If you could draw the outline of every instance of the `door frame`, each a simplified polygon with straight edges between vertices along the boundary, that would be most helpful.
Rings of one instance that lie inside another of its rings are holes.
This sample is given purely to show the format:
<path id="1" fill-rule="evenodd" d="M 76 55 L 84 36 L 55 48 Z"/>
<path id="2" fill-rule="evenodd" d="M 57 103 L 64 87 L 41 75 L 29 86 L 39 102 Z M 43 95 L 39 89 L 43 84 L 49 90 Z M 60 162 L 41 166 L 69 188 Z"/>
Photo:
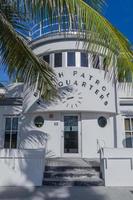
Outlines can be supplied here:
<path id="1" fill-rule="evenodd" d="M 66 112 L 62 113 L 61 120 L 61 157 L 81 157 L 81 144 L 82 140 L 81 135 L 81 115 L 78 113 L 64 113 Z M 78 153 L 64 153 L 64 116 L 78 116 Z"/>

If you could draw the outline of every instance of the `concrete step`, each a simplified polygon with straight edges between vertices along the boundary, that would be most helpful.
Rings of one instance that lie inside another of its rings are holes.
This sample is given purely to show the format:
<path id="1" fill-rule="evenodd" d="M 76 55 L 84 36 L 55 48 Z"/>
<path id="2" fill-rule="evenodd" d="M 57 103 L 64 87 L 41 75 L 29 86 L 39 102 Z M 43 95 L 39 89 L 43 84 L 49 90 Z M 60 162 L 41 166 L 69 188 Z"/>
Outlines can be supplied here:
<path id="1" fill-rule="evenodd" d="M 47 159 L 44 175 L 43 185 L 54 186 L 99 186 L 104 185 L 103 181 L 104 180 L 100 179 L 100 168 L 99 161 L 95 160 L 81 159 L 80 157 L 79 159 L 75 158 L 56 158 L 52 159 Z"/>
<path id="2" fill-rule="evenodd" d="M 61 177 L 90 177 L 95 176 L 99 177 L 100 175 L 100 173 L 94 170 L 68 170 L 66 171 L 45 171 L 44 176 L 46 178 Z"/>
<path id="3" fill-rule="evenodd" d="M 97 167 L 98 165 L 98 168 L 100 164 L 100 160 L 98 159 L 93 159 L 77 158 L 46 158 L 46 165 L 49 166 L 64 166 L 79 167 Z"/>
<path id="4" fill-rule="evenodd" d="M 77 169 L 78 170 L 82 169 L 83 170 L 89 170 L 94 169 L 96 171 L 100 171 L 100 166 L 92 166 L 94 167 L 90 166 L 56 166 L 52 165 L 54 166 L 48 165 L 45 166 L 45 171 L 60 171 L 73 170 Z"/>
<path id="5" fill-rule="evenodd" d="M 102 186 L 104 185 L 103 180 L 97 177 L 93 178 L 72 178 L 68 177 L 70 178 L 46 178 L 43 180 L 43 185 L 52 186 Z"/>

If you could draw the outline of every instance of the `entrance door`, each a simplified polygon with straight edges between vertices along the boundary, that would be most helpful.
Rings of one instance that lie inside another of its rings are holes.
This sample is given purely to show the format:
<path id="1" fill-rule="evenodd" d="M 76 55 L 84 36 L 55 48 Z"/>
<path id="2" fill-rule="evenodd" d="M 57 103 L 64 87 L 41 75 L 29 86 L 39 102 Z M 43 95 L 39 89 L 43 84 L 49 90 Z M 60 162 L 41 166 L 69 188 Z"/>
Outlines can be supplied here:
<path id="1" fill-rule="evenodd" d="M 71 115 L 64 115 L 63 117 L 64 129 L 63 133 L 64 131 L 63 140 L 63 156 L 74 157 L 72 156 L 76 157 L 74 156 L 80 156 L 80 120 L 79 115 L 75 115 L 69 114 Z"/>

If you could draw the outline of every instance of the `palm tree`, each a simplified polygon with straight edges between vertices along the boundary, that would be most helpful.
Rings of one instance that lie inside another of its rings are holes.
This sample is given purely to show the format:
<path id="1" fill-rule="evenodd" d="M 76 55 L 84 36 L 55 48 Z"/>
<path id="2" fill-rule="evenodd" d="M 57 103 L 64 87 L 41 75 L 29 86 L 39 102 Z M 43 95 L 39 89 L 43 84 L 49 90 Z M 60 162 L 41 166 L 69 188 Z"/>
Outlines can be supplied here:
<path id="1" fill-rule="evenodd" d="M 38 80 L 39 80 L 39 84 L 38 88 L 41 92 L 41 96 L 46 98 L 47 100 L 47 97 L 52 98 L 56 95 L 57 91 L 56 86 L 56 82 L 55 75 L 53 71 L 46 62 L 39 57 L 36 56 L 28 46 L 28 42 L 25 38 L 21 37 L 23 36 L 19 33 L 25 30 L 26 26 L 24 26 L 24 20 L 27 20 L 27 14 L 20 10 L 18 6 L 20 6 L 21 2 L 17 1 L 7 0 L 1 0 L 0 5 L 0 51 L 2 59 L 2 64 L 5 64 L 6 68 L 7 71 L 10 77 L 16 78 L 22 81 L 32 88 L 33 89 L 35 89 L 37 81 Z"/>
<path id="2" fill-rule="evenodd" d="M 57 88 L 56 87 L 56 78 L 53 70 L 49 67 L 47 63 L 40 58 L 36 56 L 28 46 L 28 42 L 19 34 L 18 30 L 24 28 L 24 27 L 19 19 L 34 20 L 35 22 L 42 21 L 45 17 L 49 17 L 51 24 L 55 15 L 58 15 L 58 22 L 60 25 L 61 19 L 61 15 L 65 12 L 68 14 L 70 27 L 72 23 L 78 26 L 78 32 L 77 37 L 84 37 L 85 41 L 85 48 L 92 51 L 96 48 L 99 48 L 103 55 L 105 55 L 108 59 L 108 65 L 111 61 L 113 56 L 117 57 L 117 61 L 118 61 L 116 66 L 121 77 L 122 80 L 126 75 L 128 70 L 133 74 L 133 55 L 131 45 L 127 39 L 114 27 L 101 15 L 99 11 L 105 2 L 104 0 L 31 0 L 1 0 L 0 7 L 0 51 L 2 55 L 3 62 L 7 64 L 7 70 L 10 76 L 14 76 L 18 77 L 26 83 L 34 88 L 39 79 L 38 89 L 41 91 L 41 95 L 45 98 L 48 96 L 53 97 L 56 95 Z M 80 33 L 84 31 L 84 34 L 80 34 Z M 101 44 L 104 48 L 101 48 Z"/>

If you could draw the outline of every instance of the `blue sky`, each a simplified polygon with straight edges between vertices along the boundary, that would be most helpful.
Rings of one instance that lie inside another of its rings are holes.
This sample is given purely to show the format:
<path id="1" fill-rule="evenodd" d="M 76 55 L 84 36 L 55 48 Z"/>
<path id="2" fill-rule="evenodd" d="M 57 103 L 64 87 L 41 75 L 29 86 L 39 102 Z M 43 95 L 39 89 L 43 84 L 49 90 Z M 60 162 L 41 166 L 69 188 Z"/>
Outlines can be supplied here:
<path id="1" fill-rule="evenodd" d="M 125 0 L 127 1 L 121 0 L 107 0 L 107 4 L 103 11 L 103 15 L 118 29 L 133 43 L 133 0 Z M 7 74 L 2 71 L 0 71 L 0 81 L 8 81 L 8 78 Z"/>
<path id="2" fill-rule="evenodd" d="M 125 0 L 127 1 L 121 0 L 107 0 L 107 5 L 104 10 L 103 13 L 106 18 L 118 29 L 133 43 L 133 0 Z"/>

